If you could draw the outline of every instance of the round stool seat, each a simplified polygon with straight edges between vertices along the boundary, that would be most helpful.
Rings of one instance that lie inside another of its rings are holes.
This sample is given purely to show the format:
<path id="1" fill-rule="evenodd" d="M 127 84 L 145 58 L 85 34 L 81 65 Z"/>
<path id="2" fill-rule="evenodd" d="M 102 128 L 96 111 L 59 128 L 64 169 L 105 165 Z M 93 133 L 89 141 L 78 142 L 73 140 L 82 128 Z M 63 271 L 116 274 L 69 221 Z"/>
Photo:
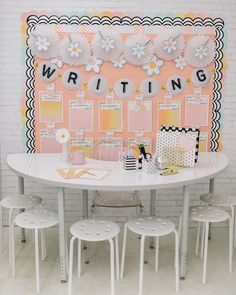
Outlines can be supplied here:
<path id="1" fill-rule="evenodd" d="M 28 229 L 38 229 L 47 228 L 56 225 L 58 222 L 58 217 L 56 212 L 52 210 L 40 209 L 33 209 L 24 212 L 16 216 L 15 220 L 15 224 L 19 226 L 20 227 Z"/>
<path id="2" fill-rule="evenodd" d="M 1 206 L 10 209 L 31 209 L 31 208 L 40 204 L 41 204 L 42 200 L 39 196 L 31 195 L 15 195 L 17 196 L 12 196 L 5 198 L 1 200 Z"/>
<path id="3" fill-rule="evenodd" d="M 166 235 L 174 231 L 175 227 L 174 223 L 166 219 L 148 216 L 148 217 L 142 216 L 144 217 L 129 220 L 127 223 L 128 228 L 135 233 L 141 235 L 154 237 Z"/>
<path id="4" fill-rule="evenodd" d="M 220 222 L 225 220 L 229 218 L 229 214 L 225 211 L 217 207 L 209 206 L 197 206 L 193 207 L 190 207 L 190 218 L 193 220 L 203 222 Z"/>
<path id="5" fill-rule="evenodd" d="M 72 225 L 70 229 L 71 234 L 77 238 L 87 241 L 102 241 L 106 240 L 111 239 L 116 236 L 117 236 L 120 230 L 119 226 L 115 223 L 114 222 L 96 219 L 88 219 L 86 220 L 82 220 Z"/>
<path id="6" fill-rule="evenodd" d="M 217 193 L 206 193 L 200 196 L 200 200 L 201 200 L 205 202 L 209 205 L 216 206 L 232 206 L 236 205 L 236 197 L 225 195 Z"/>

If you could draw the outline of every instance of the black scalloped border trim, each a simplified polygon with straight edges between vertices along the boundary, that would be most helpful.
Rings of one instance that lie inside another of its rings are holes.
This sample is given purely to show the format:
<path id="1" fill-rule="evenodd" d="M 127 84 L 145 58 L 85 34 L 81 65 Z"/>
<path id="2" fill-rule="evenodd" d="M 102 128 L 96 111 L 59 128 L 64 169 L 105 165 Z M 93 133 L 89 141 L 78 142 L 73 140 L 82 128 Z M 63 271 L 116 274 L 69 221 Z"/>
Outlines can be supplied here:
<path id="1" fill-rule="evenodd" d="M 220 125 L 221 113 L 220 115 L 222 92 L 221 94 L 222 86 L 223 51 L 224 25 L 224 21 L 220 18 L 202 18 L 198 17 L 193 19 L 188 17 L 184 18 L 176 17 L 173 18 L 169 17 L 141 17 L 137 16 L 133 17 L 125 16 L 121 17 L 115 16 L 111 17 L 103 16 L 104 17 L 94 16 L 91 17 L 87 16 L 68 16 L 64 15 L 60 16 L 53 15 L 49 16 L 45 15 L 30 15 L 27 19 L 27 34 L 28 36 L 26 41 L 28 46 L 29 32 L 33 29 L 36 24 L 60 24 L 81 25 L 85 24 L 92 25 L 140 25 L 144 26 L 167 25 L 177 26 L 181 25 L 188 26 L 214 26 L 216 30 L 216 52 L 215 61 L 214 86 L 212 110 L 211 142 L 210 149 L 212 151 L 217 151 L 219 147 Z M 29 47 L 26 48 L 26 67 L 27 65 L 26 74 L 26 109 L 26 145 L 28 153 L 35 153 L 35 120 L 34 116 L 35 106 L 35 89 L 34 91 L 35 79 L 34 58 Z"/>

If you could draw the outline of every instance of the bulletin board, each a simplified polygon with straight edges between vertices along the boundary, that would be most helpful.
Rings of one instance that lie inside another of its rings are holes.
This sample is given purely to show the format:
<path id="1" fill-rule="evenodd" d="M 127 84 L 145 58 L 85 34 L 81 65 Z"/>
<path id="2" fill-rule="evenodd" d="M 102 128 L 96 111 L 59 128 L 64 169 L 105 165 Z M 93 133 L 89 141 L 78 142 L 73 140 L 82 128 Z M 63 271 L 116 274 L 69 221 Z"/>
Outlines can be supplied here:
<path id="1" fill-rule="evenodd" d="M 200 127 L 200 151 L 220 151 L 222 147 L 221 138 L 222 124 L 221 109 L 223 74 L 224 21 L 220 18 L 212 18 L 200 15 L 163 17 L 151 15 L 146 16 L 108 12 L 90 15 L 88 12 L 82 15 L 60 16 L 32 12 L 22 15 L 23 55 L 27 58 L 24 70 L 25 78 L 25 85 L 23 89 L 22 110 L 22 121 L 25 138 L 26 152 L 59 152 L 61 147 L 55 138 L 56 129 L 65 128 L 70 132 L 70 150 L 82 149 L 89 155 L 94 145 L 99 141 L 109 142 L 110 150 L 112 141 L 114 150 L 123 142 L 142 142 L 150 152 L 155 152 L 156 136 L 161 125 L 172 125 L 180 127 Z"/>

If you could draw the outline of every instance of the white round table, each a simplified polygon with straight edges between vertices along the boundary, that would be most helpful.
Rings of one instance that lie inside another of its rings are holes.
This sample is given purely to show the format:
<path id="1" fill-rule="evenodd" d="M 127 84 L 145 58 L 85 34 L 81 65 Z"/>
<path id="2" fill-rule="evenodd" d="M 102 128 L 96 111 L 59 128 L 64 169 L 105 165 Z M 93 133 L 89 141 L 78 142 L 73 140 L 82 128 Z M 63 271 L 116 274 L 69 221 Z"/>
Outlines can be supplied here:
<path id="1" fill-rule="evenodd" d="M 18 187 L 19 193 L 24 193 L 24 179 L 25 177 L 41 183 L 57 187 L 58 195 L 59 236 L 61 267 L 61 278 L 63 281 L 67 280 L 66 257 L 66 237 L 64 219 L 64 205 L 65 199 L 64 192 L 64 188 L 81 189 L 83 194 L 83 217 L 87 219 L 88 213 L 88 190 L 128 191 L 141 190 L 151 190 L 150 214 L 155 215 L 156 190 L 183 186 L 183 220 L 181 242 L 181 268 L 180 272 L 183 279 L 185 275 L 187 249 L 187 237 L 189 206 L 189 185 L 208 179 L 210 180 L 209 192 L 213 192 L 214 188 L 214 177 L 228 166 L 228 158 L 222 153 L 200 153 L 198 161 L 194 168 L 182 168 L 178 174 L 162 176 L 158 173 L 154 174 L 146 174 L 140 171 L 125 171 L 122 167 L 122 163 L 116 162 L 87 159 L 85 164 L 79 167 L 89 167 L 110 170 L 109 174 L 102 179 L 97 180 L 81 179 L 65 179 L 58 173 L 57 168 L 78 167 L 69 163 L 60 162 L 60 154 L 20 154 L 12 154 L 7 156 L 7 163 L 10 169 L 18 175 Z"/>

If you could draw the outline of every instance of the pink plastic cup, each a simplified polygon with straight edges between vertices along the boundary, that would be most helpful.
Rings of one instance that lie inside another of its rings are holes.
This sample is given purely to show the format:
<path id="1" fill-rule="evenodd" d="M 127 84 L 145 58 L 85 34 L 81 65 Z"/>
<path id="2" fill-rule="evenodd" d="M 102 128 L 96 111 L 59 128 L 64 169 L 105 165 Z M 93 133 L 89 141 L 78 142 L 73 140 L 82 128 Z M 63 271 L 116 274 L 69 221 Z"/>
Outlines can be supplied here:
<path id="1" fill-rule="evenodd" d="M 85 156 L 83 151 L 79 150 L 75 151 L 73 151 L 71 155 L 72 163 L 72 164 L 77 165 L 81 165 L 85 163 Z"/>

